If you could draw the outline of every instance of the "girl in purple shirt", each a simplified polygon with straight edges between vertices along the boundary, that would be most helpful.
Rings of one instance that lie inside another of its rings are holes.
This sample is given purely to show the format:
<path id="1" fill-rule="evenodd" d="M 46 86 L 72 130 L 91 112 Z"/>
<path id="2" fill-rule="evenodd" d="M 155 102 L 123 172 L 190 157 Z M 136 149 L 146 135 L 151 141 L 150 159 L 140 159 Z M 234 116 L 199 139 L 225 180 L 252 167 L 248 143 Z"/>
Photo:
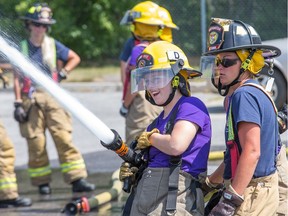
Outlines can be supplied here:
<path id="1" fill-rule="evenodd" d="M 206 175 L 208 157 L 210 148 L 211 134 L 211 124 L 209 115 L 207 109 L 201 100 L 195 97 L 191 97 L 189 85 L 187 80 L 192 77 L 201 76 L 200 72 L 196 71 L 190 66 L 186 56 L 180 48 L 168 42 L 163 41 L 159 41 L 148 45 L 137 59 L 136 64 L 136 69 L 131 72 L 131 93 L 145 90 L 145 97 L 151 104 L 163 107 L 163 111 L 148 127 L 146 131 L 141 134 L 137 140 L 136 150 L 148 150 L 145 156 L 147 160 L 147 166 L 141 174 L 141 179 L 134 182 L 133 193 L 134 197 L 129 215 L 165 215 L 169 214 L 184 215 L 204 215 L 204 205 L 203 194 L 199 187 L 202 177 Z M 128 168 L 127 163 L 123 163 L 120 170 L 120 178 L 134 175 L 136 168 Z M 136 176 L 140 176 L 138 172 Z"/>

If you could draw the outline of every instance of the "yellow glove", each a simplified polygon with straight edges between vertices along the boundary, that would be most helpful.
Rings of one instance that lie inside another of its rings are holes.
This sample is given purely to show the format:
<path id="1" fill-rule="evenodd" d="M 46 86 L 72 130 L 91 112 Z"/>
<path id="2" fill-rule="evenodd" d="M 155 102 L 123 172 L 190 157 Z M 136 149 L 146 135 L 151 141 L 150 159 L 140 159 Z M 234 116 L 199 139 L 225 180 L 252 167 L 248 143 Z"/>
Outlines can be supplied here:
<path id="1" fill-rule="evenodd" d="M 140 136 L 137 141 L 138 141 L 136 148 L 136 150 L 141 150 L 146 148 L 150 146 L 151 146 L 151 144 L 149 140 L 150 136 L 154 133 L 160 133 L 160 131 L 156 128 L 155 128 L 149 132 L 143 132 Z"/>
<path id="2" fill-rule="evenodd" d="M 131 164 L 127 162 L 123 162 L 121 165 L 119 175 L 120 182 L 121 181 L 123 182 L 126 178 L 131 177 L 131 183 L 133 184 L 135 180 L 135 174 L 137 173 L 138 169 L 137 167 L 131 167 Z"/>

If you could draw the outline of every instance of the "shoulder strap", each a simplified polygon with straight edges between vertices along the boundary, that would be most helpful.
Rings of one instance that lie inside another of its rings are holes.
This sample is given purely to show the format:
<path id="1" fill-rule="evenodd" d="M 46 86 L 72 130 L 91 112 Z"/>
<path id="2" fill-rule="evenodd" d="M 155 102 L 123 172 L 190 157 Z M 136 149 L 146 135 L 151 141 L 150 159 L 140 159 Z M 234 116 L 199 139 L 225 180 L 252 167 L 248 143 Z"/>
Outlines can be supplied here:
<path id="1" fill-rule="evenodd" d="M 43 62 L 49 66 L 51 72 L 55 70 L 57 70 L 57 59 L 56 46 L 54 38 L 47 36 L 45 36 L 41 45 L 43 60 Z"/>
<path id="2" fill-rule="evenodd" d="M 168 184 L 168 191 L 166 205 L 166 211 L 169 215 L 173 215 L 176 210 L 177 197 L 178 189 L 179 174 L 182 162 L 182 155 L 178 155 L 180 156 L 170 156 L 169 165 L 170 163 L 170 172 Z M 171 134 L 174 127 L 174 122 L 176 118 L 178 111 L 179 104 L 177 104 L 173 109 L 169 119 L 165 127 L 166 134 Z M 151 123 L 150 128 L 152 129 L 156 127 L 157 121 L 159 117 L 158 117 Z"/>
<path id="3" fill-rule="evenodd" d="M 28 44 L 27 40 L 24 40 L 20 42 L 21 48 L 21 52 L 22 52 L 24 56 L 29 57 L 29 51 Z"/>
<path id="4" fill-rule="evenodd" d="M 255 83 L 245 83 L 241 86 L 252 86 L 257 88 L 261 90 L 269 99 L 273 106 L 275 112 L 277 115 L 278 111 L 277 108 L 272 98 L 266 90 L 265 92 L 265 89 L 261 86 Z"/>
<path id="5" fill-rule="evenodd" d="M 179 175 L 181 167 L 182 161 L 182 155 L 177 155 L 179 156 L 170 156 L 170 161 L 169 159 L 170 167 L 170 172 L 168 184 L 168 191 L 166 205 L 166 211 L 168 215 L 172 215 L 175 213 L 176 209 L 177 198 L 178 190 Z M 179 104 L 177 104 L 172 111 L 172 112 L 168 121 L 165 128 L 166 132 L 166 134 L 171 134 L 175 124 L 174 122 L 176 118 L 178 112 Z"/>

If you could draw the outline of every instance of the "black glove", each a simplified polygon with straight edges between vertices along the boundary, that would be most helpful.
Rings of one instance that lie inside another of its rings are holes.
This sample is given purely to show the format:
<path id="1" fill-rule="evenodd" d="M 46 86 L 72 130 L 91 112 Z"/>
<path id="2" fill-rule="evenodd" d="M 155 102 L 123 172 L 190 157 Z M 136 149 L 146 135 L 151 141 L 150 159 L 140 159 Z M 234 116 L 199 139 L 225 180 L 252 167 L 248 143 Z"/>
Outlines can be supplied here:
<path id="1" fill-rule="evenodd" d="M 58 81 L 61 82 L 63 80 L 67 79 L 68 72 L 63 68 L 62 70 L 58 72 Z"/>
<path id="2" fill-rule="evenodd" d="M 27 121 L 28 119 L 27 113 L 24 110 L 22 104 L 22 102 L 15 102 L 14 105 L 15 109 L 14 112 L 14 116 L 15 120 L 21 123 L 23 123 Z"/>
<path id="3" fill-rule="evenodd" d="M 210 192 L 216 189 L 217 190 L 222 189 L 224 188 L 224 184 L 223 183 L 217 184 L 215 184 L 211 183 L 208 177 L 206 177 L 205 182 L 201 184 L 201 187 L 203 194 L 204 197 Z"/>
<path id="4" fill-rule="evenodd" d="M 240 196 L 237 194 L 233 192 L 234 190 L 231 185 L 230 185 L 229 189 L 224 191 L 221 199 L 217 205 L 213 208 L 209 215 L 210 216 L 233 216 L 236 208 L 240 206 L 243 203 L 244 199 Z"/>
<path id="5" fill-rule="evenodd" d="M 129 109 L 125 107 L 123 103 L 122 105 L 119 112 L 120 112 L 120 115 L 125 118 L 126 118 L 129 110 L 127 110 Z"/>
<path id="6" fill-rule="evenodd" d="M 284 133 L 287 129 L 287 104 L 284 104 L 284 105 L 278 113 L 277 119 L 278 119 L 279 132 L 280 134 Z"/>

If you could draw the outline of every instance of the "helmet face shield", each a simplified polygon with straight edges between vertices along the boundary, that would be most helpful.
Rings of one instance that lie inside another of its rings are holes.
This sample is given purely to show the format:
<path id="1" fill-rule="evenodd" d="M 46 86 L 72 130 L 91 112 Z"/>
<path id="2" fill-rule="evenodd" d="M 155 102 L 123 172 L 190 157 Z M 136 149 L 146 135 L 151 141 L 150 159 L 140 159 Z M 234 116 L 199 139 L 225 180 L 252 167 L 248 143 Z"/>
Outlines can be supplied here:
<path id="1" fill-rule="evenodd" d="M 131 24 L 133 20 L 131 20 L 130 11 L 131 10 L 127 10 L 122 18 L 120 22 L 120 25 L 126 25 Z"/>
<path id="2" fill-rule="evenodd" d="M 120 25 L 128 25 L 133 23 L 135 21 L 133 20 L 141 17 L 141 12 L 134 11 L 128 10 L 127 10 L 125 14 L 121 20 L 120 23 Z"/>
<path id="3" fill-rule="evenodd" d="M 219 79 L 219 73 L 216 66 L 218 58 L 217 60 L 216 56 L 202 56 L 200 60 L 200 70 L 202 73 L 202 74 L 201 78 L 205 78 L 209 79 L 213 77 Z"/>
<path id="4" fill-rule="evenodd" d="M 159 89 L 165 87 L 172 80 L 175 75 L 172 69 L 170 68 L 161 68 L 153 69 L 153 66 L 146 66 L 148 67 L 139 68 L 132 70 L 131 75 L 131 93 L 134 93 L 139 91 L 146 90 Z"/>

